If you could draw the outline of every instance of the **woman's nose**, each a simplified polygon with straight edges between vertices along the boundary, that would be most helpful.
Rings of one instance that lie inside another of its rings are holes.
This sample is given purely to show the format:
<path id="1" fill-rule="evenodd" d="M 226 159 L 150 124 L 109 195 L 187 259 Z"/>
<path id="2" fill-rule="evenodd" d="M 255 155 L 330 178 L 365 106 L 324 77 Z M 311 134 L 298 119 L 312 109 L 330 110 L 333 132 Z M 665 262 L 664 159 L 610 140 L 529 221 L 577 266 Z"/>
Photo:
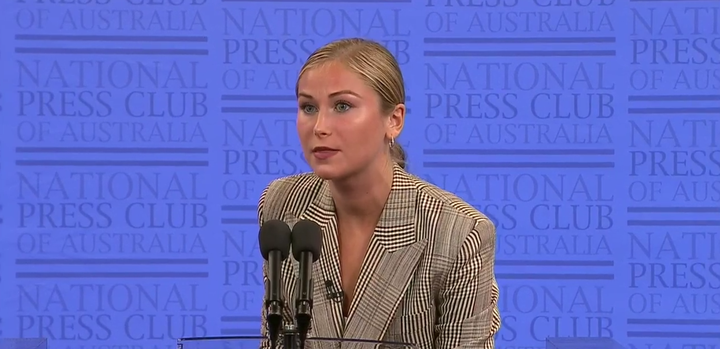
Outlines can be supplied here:
<path id="1" fill-rule="evenodd" d="M 319 137 L 324 137 L 330 135 L 329 120 L 325 112 L 319 112 L 317 117 L 315 121 L 314 130 L 314 134 Z"/>

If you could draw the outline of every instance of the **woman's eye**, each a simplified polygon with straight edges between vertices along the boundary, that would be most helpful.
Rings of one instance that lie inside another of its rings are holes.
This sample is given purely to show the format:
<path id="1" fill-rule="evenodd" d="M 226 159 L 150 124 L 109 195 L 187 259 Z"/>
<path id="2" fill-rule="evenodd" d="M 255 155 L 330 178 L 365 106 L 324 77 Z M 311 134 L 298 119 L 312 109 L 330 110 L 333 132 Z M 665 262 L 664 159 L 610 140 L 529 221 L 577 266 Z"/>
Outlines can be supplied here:
<path id="1" fill-rule="evenodd" d="M 302 109 L 304 113 L 311 114 L 315 112 L 315 107 L 311 105 L 305 105 L 300 108 Z"/>
<path id="2" fill-rule="evenodd" d="M 350 106 L 346 103 L 339 103 L 337 104 L 336 105 L 336 110 L 340 112 L 345 112 L 349 110 L 350 108 Z"/>

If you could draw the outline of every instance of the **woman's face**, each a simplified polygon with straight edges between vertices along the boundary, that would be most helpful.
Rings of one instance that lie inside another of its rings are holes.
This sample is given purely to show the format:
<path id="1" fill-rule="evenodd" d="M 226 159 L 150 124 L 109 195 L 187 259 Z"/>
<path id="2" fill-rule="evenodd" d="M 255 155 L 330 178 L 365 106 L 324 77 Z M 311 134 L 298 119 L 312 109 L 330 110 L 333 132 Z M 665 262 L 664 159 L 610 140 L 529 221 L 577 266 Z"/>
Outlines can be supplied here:
<path id="1" fill-rule="evenodd" d="M 329 180 L 347 178 L 381 161 L 387 161 L 387 150 L 388 118 L 381 114 L 380 107 L 381 103 L 378 94 L 367 85 L 359 76 L 338 63 L 329 63 L 305 72 L 298 84 L 298 104 L 297 129 L 306 160 L 315 173 L 321 178 Z"/>

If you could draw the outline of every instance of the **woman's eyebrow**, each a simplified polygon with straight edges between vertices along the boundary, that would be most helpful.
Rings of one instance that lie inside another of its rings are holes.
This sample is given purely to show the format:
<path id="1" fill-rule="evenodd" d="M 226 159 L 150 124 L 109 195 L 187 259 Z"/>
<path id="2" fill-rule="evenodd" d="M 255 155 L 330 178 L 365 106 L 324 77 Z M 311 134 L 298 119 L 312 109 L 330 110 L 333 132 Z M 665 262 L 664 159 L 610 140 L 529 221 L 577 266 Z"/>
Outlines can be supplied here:
<path id="1" fill-rule="evenodd" d="M 329 97 L 333 97 L 341 95 L 346 95 L 346 94 L 355 96 L 356 97 L 360 98 L 362 97 L 358 94 L 350 90 L 341 90 L 339 91 L 334 92 L 330 94 L 329 93 Z"/>

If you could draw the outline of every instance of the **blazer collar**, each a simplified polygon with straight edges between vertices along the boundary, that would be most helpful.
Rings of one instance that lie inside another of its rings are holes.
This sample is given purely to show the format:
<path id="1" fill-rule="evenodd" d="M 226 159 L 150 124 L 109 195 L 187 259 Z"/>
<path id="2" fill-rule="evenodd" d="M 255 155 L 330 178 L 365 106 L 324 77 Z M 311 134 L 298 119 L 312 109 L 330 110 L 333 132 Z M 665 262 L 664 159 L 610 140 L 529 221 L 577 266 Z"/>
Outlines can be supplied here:
<path id="1" fill-rule="evenodd" d="M 394 167 L 393 178 L 391 190 L 388 199 L 382 212 L 375 231 L 374 238 L 381 245 L 389 252 L 393 252 L 403 248 L 415 242 L 415 232 L 414 227 L 417 204 L 417 191 L 415 187 L 415 183 L 407 172 L 395 163 Z"/>
<path id="2" fill-rule="evenodd" d="M 400 249 L 413 243 L 415 234 L 413 227 L 415 222 L 415 214 L 417 207 L 417 191 L 413 177 L 398 165 L 394 163 L 393 170 L 393 179 L 390 193 L 377 225 L 375 235 L 381 244 L 390 252 Z M 335 209 L 334 204 L 327 181 L 321 181 L 316 193 L 312 202 L 300 218 L 313 220 L 325 229 L 330 220 L 335 217 Z M 334 236 L 337 232 L 331 231 Z"/>
<path id="3" fill-rule="evenodd" d="M 340 277 L 336 216 L 334 205 L 327 181 L 321 181 L 312 202 L 299 218 L 313 220 L 321 226 L 323 233 L 323 248 L 321 257 L 313 266 L 315 295 L 323 295 L 315 298 L 312 337 L 368 339 L 373 340 L 381 340 L 410 282 L 416 266 L 428 241 L 418 241 L 415 229 L 415 222 L 418 205 L 416 183 L 408 173 L 398 165 L 393 166 L 393 180 L 390 193 L 377 225 L 366 256 L 351 307 L 347 325 L 342 318 L 342 303 L 333 301 L 327 299 L 325 282 L 330 279 L 337 288 L 341 286 Z"/>

